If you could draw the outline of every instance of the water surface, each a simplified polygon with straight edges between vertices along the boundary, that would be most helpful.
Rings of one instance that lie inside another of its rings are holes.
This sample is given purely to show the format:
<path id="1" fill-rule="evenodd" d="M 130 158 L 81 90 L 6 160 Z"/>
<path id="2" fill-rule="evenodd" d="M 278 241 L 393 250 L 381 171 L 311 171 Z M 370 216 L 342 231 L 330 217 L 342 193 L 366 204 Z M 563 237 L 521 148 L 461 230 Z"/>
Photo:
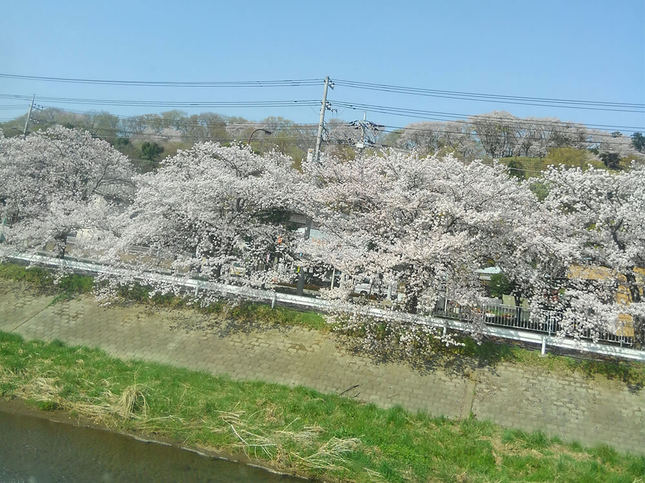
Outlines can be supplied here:
<path id="1" fill-rule="evenodd" d="M 0 481 L 53 482 L 127 482 L 131 481 L 178 482 L 267 482 L 304 481 L 295 478 L 278 475 L 246 465 L 204 456 L 174 447 L 160 444 L 142 442 L 126 436 L 95 429 L 79 427 L 30 416 L 0 411 Z"/>

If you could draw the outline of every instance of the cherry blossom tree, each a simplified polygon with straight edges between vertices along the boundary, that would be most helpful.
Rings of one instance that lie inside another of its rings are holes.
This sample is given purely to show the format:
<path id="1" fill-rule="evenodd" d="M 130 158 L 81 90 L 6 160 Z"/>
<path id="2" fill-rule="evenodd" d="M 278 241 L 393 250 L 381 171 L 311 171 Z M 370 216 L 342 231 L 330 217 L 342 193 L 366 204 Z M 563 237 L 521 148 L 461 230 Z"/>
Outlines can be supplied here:
<path id="1" fill-rule="evenodd" d="M 104 258 L 117 265 L 135 247 L 145 252 L 130 266 L 142 273 L 165 259 L 168 268 L 178 275 L 195 275 L 213 281 L 229 280 L 233 274 L 248 277 L 250 283 L 268 282 L 275 275 L 266 269 L 278 258 L 290 257 L 289 243 L 294 233 L 288 229 L 288 217 L 293 201 L 294 176 L 298 173 L 290 167 L 292 160 L 286 156 L 276 153 L 261 155 L 254 154 L 248 146 L 237 145 L 226 147 L 210 142 L 205 142 L 165 159 L 158 171 L 136 177 L 137 190 L 133 205 L 114 222 L 115 235 L 107 239 Z M 245 273 L 231 274 L 231 263 L 239 263 L 238 269 Z"/>
<path id="2" fill-rule="evenodd" d="M 504 167 L 496 164 L 492 166 L 480 162 L 464 163 L 451 156 L 440 158 L 390 152 L 385 152 L 347 162 L 326 159 L 320 164 L 309 164 L 304 168 L 311 187 L 306 208 L 315 225 L 326 234 L 325 239 L 306 244 L 303 250 L 311 255 L 315 261 L 327 261 L 346 274 L 357 277 L 369 275 L 398 280 L 405 285 L 405 304 L 402 308 L 413 312 L 433 309 L 438 299 L 446 295 L 463 307 L 475 308 L 486 294 L 475 270 L 489 264 L 513 265 L 511 258 L 514 253 L 516 226 L 520 224 L 535 200 L 529 188 L 509 177 Z"/>
<path id="3" fill-rule="evenodd" d="M 10 226 L 5 232 L 6 242 L 22 249 L 37 249 L 53 244 L 59 256 L 64 257 L 67 245 L 67 237 L 80 229 L 92 229 L 105 223 L 107 215 L 114 206 L 127 200 L 133 192 L 131 181 L 132 170 L 128 159 L 104 141 L 95 138 L 86 131 L 68 129 L 60 126 L 34 133 L 25 138 L 0 138 L 0 196 L 5 216 Z"/>
<path id="4" fill-rule="evenodd" d="M 441 151 L 450 152 L 468 159 L 472 159 L 482 152 L 481 148 L 476 142 L 469 124 L 463 121 L 445 122 L 419 122 L 409 124 L 404 128 L 389 135 L 388 140 L 396 147 L 409 150 L 413 149 L 420 153 L 437 155 Z"/>
<path id="5" fill-rule="evenodd" d="M 563 313 L 563 330 L 566 335 L 577 336 L 585 332 L 596 338 L 603 331 L 617 332 L 626 321 L 632 321 L 638 343 L 642 344 L 645 315 L 645 303 L 643 299 L 643 278 L 645 263 L 645 167 L 634 163 L 631 170 L 617 173 L 591 168 L 585 171 L 578 169 L 552 168 L 542 176 L 549 192 L 542 205 L 541 213 L 533 217 L 535 238 L 550 246 L 550 251 L 541 253 L 535 262 L 543 281 L 535 280 L 536 285 L 543 284 L 546 279 L 551 279 L 551 290 L 542 290 L 542 302 L 546 305 L 545 297 L 552 297 L 550 303 Z M 553 297 L 553 288 L 557 289 L 557 297 Z M 531 248 L 535 250 L 537 242 Z"/>

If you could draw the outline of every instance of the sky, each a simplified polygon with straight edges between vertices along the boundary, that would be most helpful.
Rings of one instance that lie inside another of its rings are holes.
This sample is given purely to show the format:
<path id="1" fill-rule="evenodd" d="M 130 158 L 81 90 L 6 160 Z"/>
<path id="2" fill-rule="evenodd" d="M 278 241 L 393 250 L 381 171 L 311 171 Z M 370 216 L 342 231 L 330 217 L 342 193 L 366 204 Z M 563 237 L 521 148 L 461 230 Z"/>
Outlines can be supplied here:
<path id="1" fill-rule="evenodd" d="M 93 2 L 72 0 L 60 2 L 7 2 L 0 18 L 0 73 L 75 78 L 160 81 L 223 81 L 330 78 L 444 90 L 523 96 L 645 104 L 645 0 L 435 1 L 312 1 L 244 2 L 198 1 L 168 2 L 132 1 Z M 321 100 L 323 83 L 305 87 L 271 88 L 175 88 L 68 84 L 0 78 L 0 93 L 47 97 L 196 101 Z M 331 106 L 340 101 L 472 115 L 502 109 L 518 116 L 550 117 L 591 124 L 645 127 L 645 112 L 620 112 L 523 105 L 417 96 L 336 86 L 329 94 Z M 211 111 L 258 120 L 268 116 L 281 116 L 303 123 L 318 123 L 319 106 L 273 108 L 235 108 L 183 109 L 188 112 Z M 0 98 L 0 121 L 20 115 L 27 110 L 28 101 Z M 121 116 L 155 111 L 149 108 L 85 106 L 64 105 L 71 110 L 107 110 Z M 368 120 L 397 127 L 420 119 L 367 112 Z M 363 111 L 339 107 L 327 115 L 348 121 L 363 118 Z"/>

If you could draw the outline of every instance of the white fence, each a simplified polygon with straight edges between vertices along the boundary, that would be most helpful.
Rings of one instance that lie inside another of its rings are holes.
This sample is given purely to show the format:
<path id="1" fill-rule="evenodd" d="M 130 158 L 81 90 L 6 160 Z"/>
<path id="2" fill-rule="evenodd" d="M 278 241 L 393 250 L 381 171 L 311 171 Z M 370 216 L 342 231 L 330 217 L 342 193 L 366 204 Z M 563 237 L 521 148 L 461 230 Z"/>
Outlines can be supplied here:
<path id="1" fill-rule="evenodd" d="M 551 329 L 543 330 L 513 326 L 504 326 L 488 320 L 482 331 L 483 335 L 534 344 L 541 345 L 543 354 L 547 346 L 590 353 L 615 358 L 645 362 L 645 351 L 633 349 L 619 345 L 583 340 L 577 340 L 553 336 Z M 211 291 L 227 296 L 239 297 L 246 300 L 285 305 L 324 312 L 337 309 L 337 305 L 325 300 L 309 297 L 286 294 L 278 292 L 177 277 L 158 273 L 148 273 L 145 278 L 176 285 L 197 292 L 204 290 Z M 472 324 L 455 318 L 435 315 L 425 316 L 387 310 L 375 307 L 361 307 L 361 312 L 375 318 L 413 324 L 419 324 L 468 333 L 472 331 Z M 0 256 L 12 260 L 88 273 L 118 275 L 125 272 L 124 270 L 87 261 L 54 258 L 43 255 L 34 255 L 0 250 Z M 356 306 L 347 303 L 347 311 L 356 310 Z M 519 316 L 516 320 L 521 324 L 523 319 Z"/>
<path id="2" fill-rule="evenodd" d="M 487 304 L 480 308 L 485 318 L 485 324 L 492 326 L 507 327 L 524 331 L 543 333 L 550 337 L 555 335 L 562 330 L 561 319 L 559 312 L 544 310 L 540 311 L 540 316 L 536 318 L 531 318 L 531 311 L 527 308 L 497 304 Z M 634 342 L 634 337 L 605 331 L 593 334 L 589 328 L 579 334 L 581 339 L 592 341 L 598 341 L 605 344 L 613 344 L 621 346 L 632 346 Z M 439 309 L 432 312 L 436 317 L 461 320 L 461 315 L 458 308 L 451 310 L 445 310 Z"/>

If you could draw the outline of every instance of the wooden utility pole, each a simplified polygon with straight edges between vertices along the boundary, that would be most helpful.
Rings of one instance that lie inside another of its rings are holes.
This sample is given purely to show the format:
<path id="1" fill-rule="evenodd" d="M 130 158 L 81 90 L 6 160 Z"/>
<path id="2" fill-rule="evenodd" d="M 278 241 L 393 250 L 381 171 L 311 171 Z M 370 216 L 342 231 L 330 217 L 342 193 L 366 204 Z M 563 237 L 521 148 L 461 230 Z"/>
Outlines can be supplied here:
<path id="1" fill-rule="evenodd" d="M 324 120 L 325 112 L 328 108 L 327 97 L 329 86 L 333 89 L 333 85 L 330 81 L 329 76 L 326 76 L 325 81 L 320 113 L 319 123 L 314 154 L 314 161 L 317 162 L 319 161 L 321 143 L 322 141 L 322 136 L 324 125 Z"/>
<path id="2" fill-rule="evenodd" d="M 27 134 L 28 127 L 30 120 L 31 114 L 33 109 L 35 98 L 35 93 L 32 98 L 24 128 L 23 133 L 23 138 L 25 138 Z"/>
<path id="3" fill-rule="evenodd" d="M 329 76 L 325 76 L 325 81 L 320 113 L 319 123 L 314 154 L 313 157 L 314 162 L 319 162 L 320 150 L 324 125 L 324 120 L 325 112 L 329 107 L 327 100 L 328 89 L 331 87 L 333 90 L 333 83 L 331 83 Z M 296 286 L 296 291 L 297 295 L 303 295 L 305 282 L 305 276 L 302 264 L 300 264 L 298 268 L 298 278 Z M 308 218 L 304 233 L 304 241 L 309 239 L 312 226 L 312 220 Z"/>

